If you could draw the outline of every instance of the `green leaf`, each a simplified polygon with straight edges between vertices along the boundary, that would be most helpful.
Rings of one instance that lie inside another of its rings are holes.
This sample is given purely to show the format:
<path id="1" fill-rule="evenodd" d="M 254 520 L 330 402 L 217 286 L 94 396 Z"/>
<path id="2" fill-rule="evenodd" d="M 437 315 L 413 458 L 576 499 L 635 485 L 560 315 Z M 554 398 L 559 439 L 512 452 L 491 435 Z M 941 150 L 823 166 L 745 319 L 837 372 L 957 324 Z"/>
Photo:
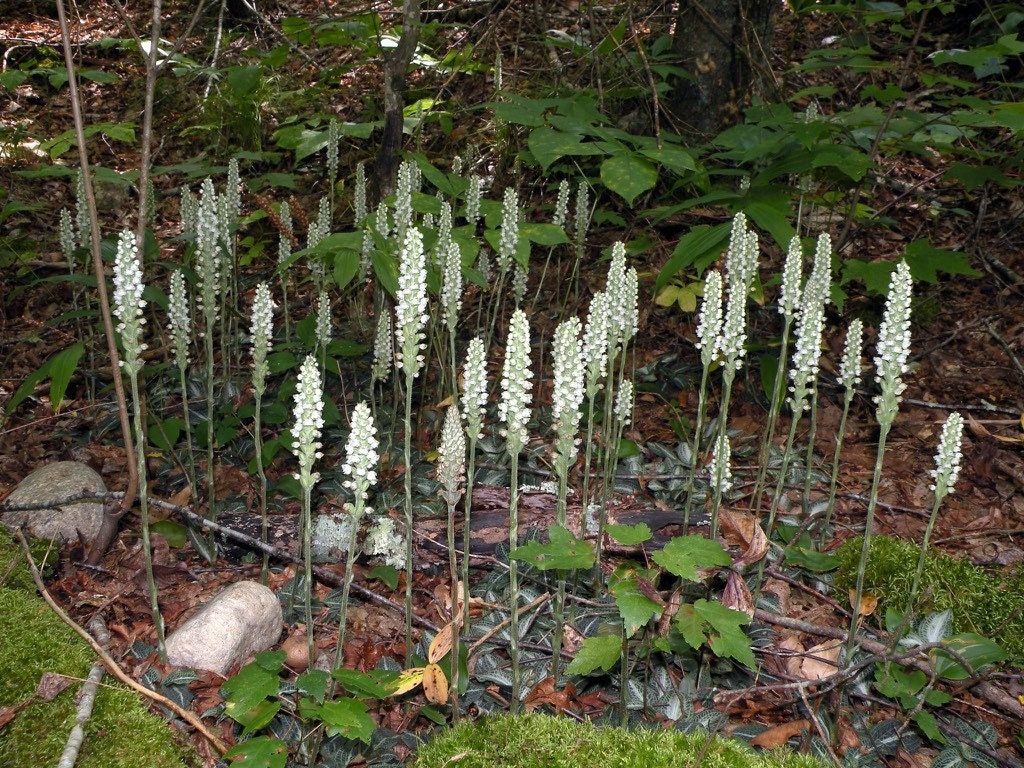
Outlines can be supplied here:
<path id="1" fill-rule="evenodd" d="M 543 126 L 533 130 L 527 140 L 527 144 L 534 157 L 545 172 L 552 163 L 565 156 L 583 156 L 603 154 L 601 150 L 591 144 L 584 144 L 580 135 L 568 133 Z"/>
<path id="2" fill-rule="evenodd" d="M 178 548 L 183 547 L 187 540 L 187 528 L 183 525 L 170 520 L 164 519 L 151 524 L 150 529 L 151 533 L 161 535 L 171 547 Z"/>
<path id="3" fill-rule="evenodd" d="M 237 720 L 263 701 L 278 694 L 279 686 L 279 673 L 265 669 L 257 660 L 243 667 L 238 674 L 227 680 L 221 688 L 226 695 L 225 712 L 231 718 Z"/>
<path id="4" fill-rule="evenodd" d="M 600 166 L 600 176 L 604 186 L 624 198 L 627 203 L 632 204 L 638 195 L 654 187 L 658 179 L 658 171 L 654 165 L 639 155 L 631 154 L 619 154 L 605 160 Z"/>
<path id="5" fill-rule="evenodd" d="M 939 281 L 938 272 L 942 272 L 953 275 L 961 275 L 977 277 L 982 274 L 971 266 L 965 253 L 935 248 L 925 239 L 920 239 L 909 244 L 906 249 L 906 259 L 913 278 L 933 285 Z"/>
<path id="6" fill-rule="evenodd" d="M 226 752 L 224 757 L 232 761 L 232 764 L 241 768 L 285 768 L 287 762 L 288 752 L 287 744 L 279 739 L 261 736 L 236 745 Z"/>
<path id="7" fill-rule="evenodd" d="M 591 542 L 577 538 L 566 528 L 555 524 L 549 530 L 549 543 L 534 541 L 517 548 L 513 558 L 528 563 L 541 570 L 570 570 L 591 568 L 596 560 Z"/>
<path id="8" fill-rule="evenodd" d="M 676 623 L 685 642 L 693 648 L 698 650 L 706 641 L 717 656 L 732 658 L 751 669 L 755 669 L 756 663 L 752 652 L 750 639 L 740 627 L 750 622 L 750 618 L 746 613 L 730 609 L 717 602 L 700 599 L 692 605 L 682 605 L 676 616 Z"/>
<path id="9" fill-rule="evenodd" d="M 319 703 L 323 702 L 326 695 L 328 684 L 331 676 L 325 670 L 310 670 L 297 676 L 295 683 L 296 687 L 301 694 L 313 699 Z"/>
<path id="10" fill-rule="evenodd" d="M 357 739 L 369 745 L 376 726 L 365 704 L 355 699 L 349 698 L 343 698 L 327 702 L 318 708 L 318 716 L 328 728 L 328 735 L 333 736 L 340 735 L 349 739 Z"/>
<path id="11" fill-rule="evenodd" d="M 245 738 L 269 725 L 283 705 L 280 701 L 263 700 L 245 712 L 236 714 L 233 719 L 244 727 L 240 737 Z"/>
<path id="12" fill-rule="evenodd" d="M 563 228 L 551 223 L 523 223 L 519 229 L 519 236 L 542 246 L 556 246 L 570 242 Z"/>
<path id="13" fill-rule="evenodd" d="M 397 589 L 399 580 L 399 573 L 397 569 L 392 566 L 381 565 L 373 568 L 365 575 L 370 579 L 376 579 L 382 582 L 392 590 Z"/>
<path id="14" fill-rule="evenodd" d="M 10 414 L 19 405 L 34 392 L 36 385 L 50 376 L 54 361 L 64 359 L 60 364 L 62 369 L 66 368 L 70 359 L 74 357 L 75 363 L 80 358 L 84 347 L 79 343 L 57 353 L 46 361 L 37 369 L 28 375 L 10 398 L 5 406 L 5 415 Z M 63 386 L 66 391 L 67 382 Z"/>
<path id="15" fill-rule="evenodd" d="M 926 710 L 922 709 L 917 712 L 913 718 L 915 722 L 924 734 L 935 743 L 942 744 L 946 744 L 948 740 L 939 728 L 937 720 L 934 715 Z"/>
<path id="16" fill-rule="evenodd" d="M 699 579 L 696 569 L 716 566 L 727 566 L 731 564 L 731 558 L 718 542 L 696 535 L 673 538 L 663 549 L 653 553 L 653 560 L 664 569 L 685 580 L 697 582 Z"/>
<path id="17" fill-rule="evenodd" d="M 353 669 L 339 668 L 332 671 L 332 675 L 351 695 L 363 698 L 383 699 L 392 695 L 392 691 L 387 684 L 397 677 L 397 673 L 389 672 L 382 674 L 377 669 L 370 673 L 366 673 Z"/>
<path id="18" fill-rule="evenodd" d="M 599 669 L 607 672 L 617 663 L 620 657 L 623 643 L 618 635 L 600 635 L 585 639 L 577 654 L 567 667 L 565 671 L 567 675 L 588 675 Z"/>
<path id="19" fill-rule="evenodd" d="M 696 165 L 692 155 L 684 150 L 673 147 L 664 147 L 660 149 L 640 149 L 641 154 L 657 162 L 661 165 L 678 174 L 683 175 L 696 169 Z"/>
<path id="20" fill-rule="evenodd" d="M 436 724 L 440 725 L 444 725 L 447 723 L 447 719 L 443 713 L 433 706 L 427 705 L 420 709 L 419 714 L 425 717 Z"/>
<path id="21" fill-rule="evenodd" d="M 678 272 L 704 259 L 715 260 L 724 248 L 727 242 L 731 225 L 729 221 L 715 226 L 700 225 L 691 229 L 684 237 L 679 240 L 670 257 L 660 272 L 655 283 L 655 291 L 661 291 Z"/>
<path id="22" fill-rule="evenodd" d="M 609 536 L 619 543 L 625 546 L 636 546 L 648 540 L 652 537 L 652 532 L 647 523 L 640 523 L 635 525 L 610 524 L 605 528 Z"/>
<path id="23" fill-rule="evenodd" d="M 621 580 L 612 587 L 612 591 L 619 613 L 623 620 L 627 637 L 632 637 L 636 631 L 644 626 L 653 618 L 661 613 L 663 607 L 642 593 L 634 577 Z"/>
<path id="24" fill-rule="evenodd" d="M 967 679 L 972 672 L 976 673 L 987 665 L 1003 660 L 1008 656 L 995 642 L 975 633 L 960 633 L 949 638 L 944 644 L 957 652 L 971 667 L 971 672 L 965 669 L 953 656 L 938 649 L 933 650 L 935 674 L 945 680 L 959 681 Z"/>
<path id="25" fill-rule="evenodd" d="M 84 350 L 82 343 L 78 343 L 56 354 L 49 362 L 49 374 L 51 379 L 50 394 L 51 407 L 55 413 L 59 410 L 71 378 L 77 368 L 78 363 Z"/>
<path id="26" fill-rule="evenodd" d="M 745 212 L 757 226 L 769 232 L 780 248 L 786 249 L 795 232 L 790 222 L 791 206 L 788 198 L 773 198 L 760 199 L 749 202 L 745 205 Z"/>
<path id="27" fill-rule="evenodd" d="M 836 569 L 839 564 L 838 557 L 831 553 L 821 553 L 811 547 L 793 546 L 788 549 L 786 557 L 788 563 L 816 573 L 823 573 Z"/>

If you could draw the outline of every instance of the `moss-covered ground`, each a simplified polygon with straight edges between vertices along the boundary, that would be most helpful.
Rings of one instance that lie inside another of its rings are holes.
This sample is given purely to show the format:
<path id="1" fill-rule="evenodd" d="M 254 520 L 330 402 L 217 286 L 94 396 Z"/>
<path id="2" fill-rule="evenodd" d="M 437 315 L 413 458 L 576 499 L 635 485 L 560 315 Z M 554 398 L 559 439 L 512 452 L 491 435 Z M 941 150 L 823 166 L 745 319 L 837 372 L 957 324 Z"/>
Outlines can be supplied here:
<path id="1" fill-rule="evenodd" d="M 936 552 L 927 554 L 916 610 L 918 615 L 952 609 L 954 629 L 959 632 L 975 632 L 997 642 L 1017 663 L 1024 661 L 1024 572 L 1003 578 L 991 575 L 967 560 Z M 905 609 L 919 556 L 919 544 L 890 536 L 876 535 L 872 539 L 865 575 L 865 589 L 879 598 L 880 616 L 890 607 L 901 612 Z M 855 585 L 862 540 L 858 538 L 846 541 L 837 551 L 840 563 L 836 577 L 836 587 L 844 593 Z"/>
<path id="2" fill-rule="evenodd" d="M 56 764 L 75 720 L 77 692 L 96 658 L 90 648 L 52 612 L 36 593 L 20 552 L 5 530 L 0 527 L 0 708 L 15 705 L 31 697 L 44 673 L 57 673 L 77 679 L 49 703 L 38 699 L 20 711 L 10 723 L 0 729 L 0 766 L 7 768 L 37 768 Z M 101 684 L 76 766 L 83 768 L 180 768 L 194 763 L 187 748 L 178 744 L 167 723 L 149 711 L 138 695 L 114 683 L 108 675 Z"/>
<path id="3" fill-rule="evenodd" d="M 652 730 L 629 730 L 577 722 L 567 718 L 541 715 L 503 716 L 481 718 L 442 732 L 421 748 L 414 764 L 415 768 L 444 768 L 451 765 L 460 768 L 695 768 L 825 768 L 826 763 L 816 758 L 780 750 L 760 754 L 738 741 L 701 734 L 686 734 L 676 731 Z"/>

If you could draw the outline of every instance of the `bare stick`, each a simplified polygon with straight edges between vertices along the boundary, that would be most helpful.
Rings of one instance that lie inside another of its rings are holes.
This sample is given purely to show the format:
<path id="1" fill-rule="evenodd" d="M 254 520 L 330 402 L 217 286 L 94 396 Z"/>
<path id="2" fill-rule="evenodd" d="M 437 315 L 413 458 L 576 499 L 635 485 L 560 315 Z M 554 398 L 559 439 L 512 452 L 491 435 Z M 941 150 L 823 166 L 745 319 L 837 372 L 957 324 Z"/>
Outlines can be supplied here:
<path id="1" fill-rule="evenodd" d="M 32 556 L 27 542 L 22 532 L 18 529 L 15 534 L 26 557 L 36 587 L 42 597 L 59 618 L 85 640 L 114 677 L 133 690 L 145 697 L 169 709 L 199 732 L 220 755 L 227 751 L 226 745 L 206 727 L 198 717 L 171 700 L 137 682 L 120 668 L 118 664 L 92 636 L 89 632 L 80 626 L 59 606 L 48 592 Z M 58 7 L 62 9 L 62 0 L 58 0 Z"/>
<path id="2" fill-rule="evenodd" d="M 91 717 L 94 701 L 106 667 L 98 660 L 93 666 L 81 690 L 81 696 L 77 710 L 75 725 L 70 733 L 63 752 L 56 768 L 73 768 L 85 736 L 85 725 Z M 111 637 L 101 617 L 96 617 L 89 623 L 89 628 L 101 647 L 106 647 Z"/>
<path id="3" fill-rule="evenodd" d="M 117 349 L 106 287 L 106 281 L 101 249 L 101 240 L 96 201 L 92 184 L 81 105 L 75 72 L 70 33 L 63 0 L 56 0 L 65 62 L 68 73 L 69 96 L 90 224 L 92 266 L 96 282 L 116 400 L 120 427 L 125 448 L 128 485 L 117 514 L 105 509 L 102 525 L 89 551 L 88 560 L 92 565 L 98 561 L 115 535 L 119 518 L 132 506 L 138 486 L 138 479 L 134 459 L 135 454 L 123 384 L 121 379 L 119 354 Z"/>

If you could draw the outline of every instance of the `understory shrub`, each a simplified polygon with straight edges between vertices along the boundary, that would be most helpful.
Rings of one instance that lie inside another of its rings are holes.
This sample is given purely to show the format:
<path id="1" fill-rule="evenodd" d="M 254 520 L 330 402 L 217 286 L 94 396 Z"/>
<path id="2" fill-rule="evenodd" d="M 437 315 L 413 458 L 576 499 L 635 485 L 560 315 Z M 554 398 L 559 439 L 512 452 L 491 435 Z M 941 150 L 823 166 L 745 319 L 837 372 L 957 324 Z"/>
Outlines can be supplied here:
<path id="1" fill-rule="evenodd" d="M 693 768 L 824 768 L 825 763 L 816 758 L 781 750 L 759 753 L 739 741 L 698 733 L 685 734 L 679 731 L 649 730 L 629 730 L 618 727 L 600 727 L 587 722 L 581 723 L 567 718 L 533 714 L 522 716 L 495 716 L 464 723 L 442 733 L 420 749 L 414 764 L 415 768 L 440 768 L 451 765 L 468 768 Z"/>
<path id="2" fill-rule="evenodd" d="M 964 559 L 937 552 L 927 554 L 916 604 L 916 615 L 952 610 L 954 631 L 978 633 L 995 641 L 1017 662 L 1024 660 L 1024 574 L 1018 573 L 1005 578 L 993 576 Z M 920 549 L 919 544 L 898 538 L 878 535 L 872 539 L 865 574 L 865 590 L 879 598 L 878 616 L 888 608 L 903 612 L 909 598 Z M 839 562 L 835 584 L 842 593 L 854 587 L 862 543 L 860 537 L 846 541 L 836 552 Z"/>

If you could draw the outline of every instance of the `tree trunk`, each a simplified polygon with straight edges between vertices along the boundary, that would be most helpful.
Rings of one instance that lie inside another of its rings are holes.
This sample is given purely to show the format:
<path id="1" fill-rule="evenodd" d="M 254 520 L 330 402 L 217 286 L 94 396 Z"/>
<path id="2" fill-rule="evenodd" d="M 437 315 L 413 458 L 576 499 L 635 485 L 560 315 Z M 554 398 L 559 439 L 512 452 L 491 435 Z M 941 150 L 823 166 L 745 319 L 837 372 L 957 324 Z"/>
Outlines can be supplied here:
<path id="1" fill-rule="evenodd" d="M 676 78 L 667 105 L 681 124 L 703 138 L 709 138 L 737 121 L 757 82 L 769 66 L 767 58 L 771 40 L 771 15 L 779 3 L 775 0 L 683 0 L 679 3 L 672 49 L 679 57 L 679 63 L 693 78 Z"/>

